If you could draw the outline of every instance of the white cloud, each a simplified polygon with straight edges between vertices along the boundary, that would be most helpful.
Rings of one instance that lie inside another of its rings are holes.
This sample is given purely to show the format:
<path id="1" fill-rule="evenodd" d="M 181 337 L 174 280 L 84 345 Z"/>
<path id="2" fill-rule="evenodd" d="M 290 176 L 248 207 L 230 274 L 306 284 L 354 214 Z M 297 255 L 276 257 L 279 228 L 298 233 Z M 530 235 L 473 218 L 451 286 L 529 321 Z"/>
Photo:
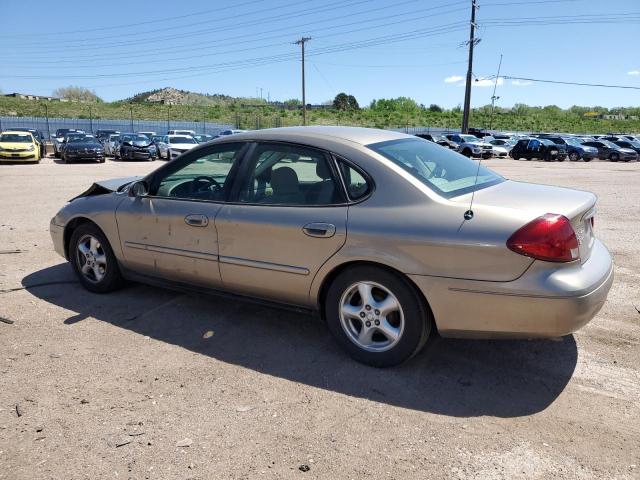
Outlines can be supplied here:
<path id="1" fill-rule="evenodd" d="M 492 87 L 496 83 L 496 79 L 477 79 L 479 80 L 472 82 L 473 86 L 478 87 Z M 504 84 L 504 78 L 502 77 L 498 77 L 497 81 L 497 85 L 500 86 Z"/>
<path id="2" fill-rule="evenodd" d="M 517 80 L 512 80 L 511 84 L 518 86 L 528 86 L 532 84 L 534 82 L 529 81 Z"/>
<path id="3" fill-rule="evenodd" d="M 445 83 L 456 83 L 461 81 L 465 78 L 464 77 L 456 75 L 451 75 L 453 76 L 446 77 L 444 80 Z"/>
<path id="4" fill-rule="evenodd" d="M 633 70 L 628 72 L 628 75 L 635 76 L 639 76 L 640 74 L 640 70 Z"/>

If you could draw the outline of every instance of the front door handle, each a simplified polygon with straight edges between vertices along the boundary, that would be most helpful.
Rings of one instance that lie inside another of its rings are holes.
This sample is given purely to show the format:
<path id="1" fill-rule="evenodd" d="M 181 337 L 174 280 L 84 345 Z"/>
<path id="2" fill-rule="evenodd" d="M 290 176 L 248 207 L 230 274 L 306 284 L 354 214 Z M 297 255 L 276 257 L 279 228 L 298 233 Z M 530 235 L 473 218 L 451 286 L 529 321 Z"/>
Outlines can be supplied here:
<path id="1" fill-rule="evenodd" d="M 329 238 L 335 235 L 336 229 L 335 225 L 327 223 L 316 222 L 314 223 L 309 223 L 303 227 L 303 232 L 307 235 L 312 237 L 316 237 Z"/>
<path id="2" fill-rule="evenodd" d="M 190 226 L 199 227 L 206 227 L 208 224 L 208 220 L 207 216 L 200 214 L 189 214 L 184 219 L 186 224 Z"/>

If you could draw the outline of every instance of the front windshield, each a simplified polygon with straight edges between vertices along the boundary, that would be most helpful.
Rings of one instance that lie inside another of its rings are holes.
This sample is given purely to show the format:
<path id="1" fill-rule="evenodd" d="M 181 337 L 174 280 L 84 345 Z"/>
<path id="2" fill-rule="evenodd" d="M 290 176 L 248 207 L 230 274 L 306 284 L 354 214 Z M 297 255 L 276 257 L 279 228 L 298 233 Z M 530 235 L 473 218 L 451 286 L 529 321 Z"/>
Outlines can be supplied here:
<path id="1" fill-rule="evenodd" d="M 193 144 L 197 143 L 193 137 L 189 136 L 178 136 L 174 137 L 169 137 L 169 143 L 174 144 Z"/>
<path id="2" fill-rule="evenodd" d="M 32 136 L 27 134 L 11 133 L 6 133 L 1 135 L 0 136 L 0 142 L 15 143 L 32 143 L 33 141 Z"/>
<path id="3" fill-rule="evenodd" d="M 618 147 L 617 145 L 607 140 L 599 140 L 599 142 L 600 142 L 609 148 L 612 148 L 617 149 Z"/>
<path id="4" fill-rule="evenodd" d="M 150 142 L 150 138 L 145 135 L 136 135 L 131 138 L 132 141 L 143 142 Z"/>
<path id="5" fill-rule="evenodd" d="M 368 145 L 367 147 L 390 160 L 408 172 L 425 185 L 444 197 L 450 198 L 503 182 L 504 178 L 472 160 L 457 153 L 444 149 L 433 143 L 415 139 L 402 139 Z"/>

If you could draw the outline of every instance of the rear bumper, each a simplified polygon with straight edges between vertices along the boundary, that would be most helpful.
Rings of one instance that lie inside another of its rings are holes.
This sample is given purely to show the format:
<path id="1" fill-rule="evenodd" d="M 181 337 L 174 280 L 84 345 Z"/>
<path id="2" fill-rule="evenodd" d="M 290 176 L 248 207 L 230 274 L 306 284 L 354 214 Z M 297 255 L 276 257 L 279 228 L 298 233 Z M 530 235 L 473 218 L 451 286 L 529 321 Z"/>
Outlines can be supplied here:
<path id="1" fill-rule="evenodd" d="M 586 324 L 601 310 L 614 279 L 612 259 L 605 246 L 596 239 L 590 258 L 583 264 L 558 266 L 537 260 L 519 279 L 509 282 L 491 282 L 450 279 L 412 275 L 411 278 L 421 290 L 430 304 L 440 335 L 447 337 L 472 338 L 520 338 L 555 337 L 572 333 Z"/>

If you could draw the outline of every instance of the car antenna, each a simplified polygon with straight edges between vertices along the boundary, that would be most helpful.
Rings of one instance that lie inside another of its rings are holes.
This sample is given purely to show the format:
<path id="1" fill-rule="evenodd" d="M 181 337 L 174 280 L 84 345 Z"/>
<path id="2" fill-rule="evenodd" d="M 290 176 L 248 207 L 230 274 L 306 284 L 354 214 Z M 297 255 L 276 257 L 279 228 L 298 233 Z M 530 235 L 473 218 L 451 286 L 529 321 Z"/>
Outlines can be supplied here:
<path id="1" fill-rule="evenodd" d="M 492 116 L 493 114 L 493 109 L 495 101 L 498 97 L 495 96 L 497 86 L 500 76 L 500 72 L 503 55 L 501 53 L 497 73 L 495 77 L 492 99 Z M 464 212 L 464 219 L 469 220 L 473 219 L 474 213 L 472 209 L 475 193 L 475 187 L 470 201 L 470 205 L 468 210 Z M 476 186 L 479 174 L 480 167 L 483 159 L 483 155 L 481 155 L 477 168 L 474 183 L 474 187 Z"/>

